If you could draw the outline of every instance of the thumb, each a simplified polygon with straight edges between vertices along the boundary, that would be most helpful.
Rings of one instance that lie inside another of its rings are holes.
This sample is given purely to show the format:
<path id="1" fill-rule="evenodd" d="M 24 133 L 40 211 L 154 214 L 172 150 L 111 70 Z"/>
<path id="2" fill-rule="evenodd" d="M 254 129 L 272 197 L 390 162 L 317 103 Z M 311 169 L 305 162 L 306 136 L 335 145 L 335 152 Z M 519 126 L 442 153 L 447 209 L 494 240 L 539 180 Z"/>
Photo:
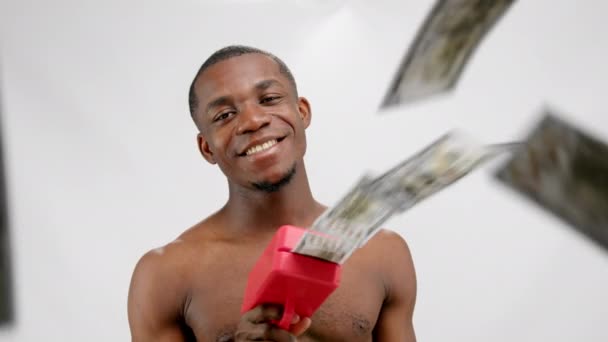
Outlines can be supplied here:
<path id="1" fill-rule="evenodd" d="M 291 326 L 290 331 L 291 334 L 297 337 L 304 333 L 310 326 L 312 322 L 310 318 L 308 317 L 303 317 L 298 321 Z"/>

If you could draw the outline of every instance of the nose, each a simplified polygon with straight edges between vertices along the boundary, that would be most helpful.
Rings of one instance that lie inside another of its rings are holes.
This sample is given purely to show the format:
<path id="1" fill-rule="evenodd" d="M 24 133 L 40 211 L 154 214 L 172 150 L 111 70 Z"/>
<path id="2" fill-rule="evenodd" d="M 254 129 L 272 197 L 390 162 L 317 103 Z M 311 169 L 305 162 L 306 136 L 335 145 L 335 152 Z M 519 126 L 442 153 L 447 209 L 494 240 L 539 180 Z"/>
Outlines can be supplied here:
<path id="1" fill-rule="evenodd" d="M 254 105 L 245 105 L 241 110 L 238 116 L 239 120 L 238 121 L 237 135 L 245 134 L 254 132 L 270 124 L 271 119 L 271 115 L 265 112 L 260 106 Z"/>

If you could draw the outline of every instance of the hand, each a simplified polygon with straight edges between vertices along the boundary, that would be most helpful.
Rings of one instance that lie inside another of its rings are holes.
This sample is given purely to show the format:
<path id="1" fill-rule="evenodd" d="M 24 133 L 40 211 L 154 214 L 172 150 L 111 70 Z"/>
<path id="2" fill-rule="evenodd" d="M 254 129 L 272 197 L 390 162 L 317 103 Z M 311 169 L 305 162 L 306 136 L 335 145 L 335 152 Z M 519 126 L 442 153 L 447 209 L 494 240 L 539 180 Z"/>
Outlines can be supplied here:
<path id="1" fill-rule="evenodd" d="M 311 323 L 310 318 L 301 318 L 295 315 L 292 321 L 289 331 L 285 331 L 274 325 L 270 322 L 280 320 L 282 315 L 282 310 L 280 306 L 276 305 L 261 305 L 245 313 L 242 317 L 237 329 L 235 336 L 235 341 L 260 341 L 291 342 L 297 341 L 296 337 L 301 335 L 310 327 Z"/>

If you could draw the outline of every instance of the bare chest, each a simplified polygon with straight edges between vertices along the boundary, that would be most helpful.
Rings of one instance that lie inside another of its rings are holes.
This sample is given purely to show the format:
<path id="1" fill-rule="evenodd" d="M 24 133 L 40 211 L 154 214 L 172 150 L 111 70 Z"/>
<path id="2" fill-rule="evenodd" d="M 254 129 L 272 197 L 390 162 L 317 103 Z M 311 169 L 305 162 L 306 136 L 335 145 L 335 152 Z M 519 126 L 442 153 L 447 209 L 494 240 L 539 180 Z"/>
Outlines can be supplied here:
<path id="1" fill-rule="evenodd" d="M 190 327 L 199 342 L 226 342 L 233 341 L 233 336 L 241 316 L 240 310 L 248 274 L 256 258 L 248 255 L 234 255 L 223 260 L 217 260 L 205 270 L 201 270 L 200 276 L 194 277 L 188 305 L 186 311 L 186 322 Z M 352 342 L 372 340 L 372 332 L 380 312 L 384 296 L 384 288 L 378 278 L 369 270 L 355 262 L 344 264 L 340 286 L 313 315 L 311 328 L 298 340 L 303 341 L 348 341 Z"/>

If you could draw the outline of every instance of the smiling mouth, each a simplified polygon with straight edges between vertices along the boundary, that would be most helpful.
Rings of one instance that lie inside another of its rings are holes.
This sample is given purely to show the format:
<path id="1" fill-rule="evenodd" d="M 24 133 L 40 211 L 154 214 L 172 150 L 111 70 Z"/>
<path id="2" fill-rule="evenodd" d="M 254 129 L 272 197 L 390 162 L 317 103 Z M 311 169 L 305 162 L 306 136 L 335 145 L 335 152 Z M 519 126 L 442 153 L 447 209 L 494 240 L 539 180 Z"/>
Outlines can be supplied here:
<path id="1" fill-rule="evenodd" d="M 240 156 L 247 156 L 254 155 L 254 154 L 262 152 L 274 146 L 283 140 L 286 137 L 280 137 L 282 138 L 272 139 L 265 142 L 251 147 L 244 152 L 239 155 Z"/>

